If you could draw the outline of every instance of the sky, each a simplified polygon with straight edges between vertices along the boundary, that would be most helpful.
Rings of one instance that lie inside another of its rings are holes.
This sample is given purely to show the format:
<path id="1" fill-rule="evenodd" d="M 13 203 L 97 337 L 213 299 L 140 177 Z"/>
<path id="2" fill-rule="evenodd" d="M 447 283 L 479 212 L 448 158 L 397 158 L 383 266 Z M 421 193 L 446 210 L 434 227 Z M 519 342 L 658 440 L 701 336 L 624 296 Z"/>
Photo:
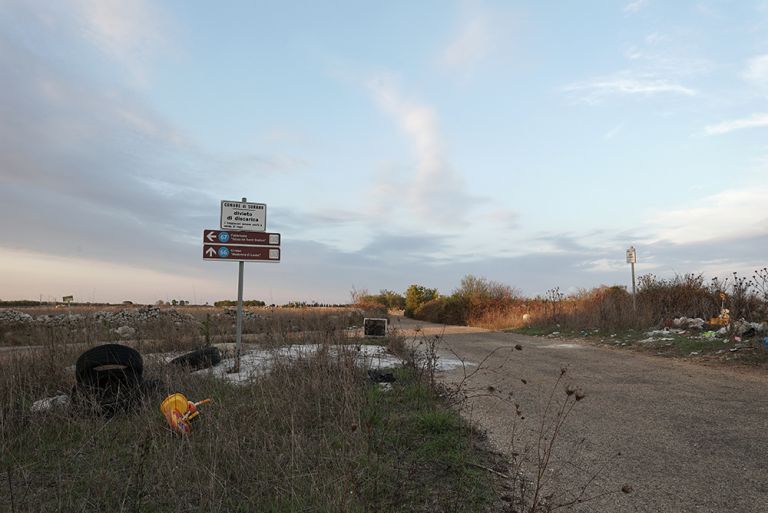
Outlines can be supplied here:
<path id="1" fill-rule="evenodd" d="M 637 273 L 669 277 L 687 272 L 722 277 L 735 271 L 746 275 L 768 263 L 768 1 L 683 0 L 519 1 L 322 2 L 90 0 L 0 0 L 0 299 L 55 299 L 72 294 L 77 302 L 185 300 L 201 303 L 237 297 L 237 264 L 202 261 L 202 231 L 219 227 L 220 201 L 244 198 L 267 205 L 267 231 L 283 235 L 280 264 L 247 263 L 243 295 L 273 303 L 292 301 L 348 302 L 351 290 L 405 290 L 412 282 L 450 293 L 467 273 L 506 283 L 529 295 L 632 282 L 624 251 L 631 245 L 637 248 Z"/>

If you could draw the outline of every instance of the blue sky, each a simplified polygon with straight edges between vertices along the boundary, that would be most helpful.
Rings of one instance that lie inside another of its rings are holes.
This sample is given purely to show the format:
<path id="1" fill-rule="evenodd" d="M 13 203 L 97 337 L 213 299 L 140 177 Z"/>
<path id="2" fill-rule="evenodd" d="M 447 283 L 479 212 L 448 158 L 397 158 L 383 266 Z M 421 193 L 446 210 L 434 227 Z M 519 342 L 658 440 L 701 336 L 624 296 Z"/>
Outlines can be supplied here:
<path id="1" fill-rule="evenodd" d="M 531 295 L 556 286 L 567 291 L 604 284 L 628 284 L 625 248 L 638 247 L 638 272 L 665 276 L 688 272 L 719 276 L 766 266 L 768 169 L 768 2 L 626 0 L 585 2 L 153 2 L 136 0 L 0 1 L 0 217 L 6 237 L 0 241 L 0 298 L 74 296 L 81 301 L 187 299 L 201 302 L 232 297 L 236 290 L 236 265 L 201 261 L 201 230 L 217 227 L 219 201 L 246 198 L 268 204 L 268 230 L 282 232 L 283 260 L 279 265 L 248 264 L 245 296 L 279 302 L 292 300 L 347 301 L 351 288 L 403 290 L 412 282 L 450 291 L 467 272 L 508 283 Z"/>

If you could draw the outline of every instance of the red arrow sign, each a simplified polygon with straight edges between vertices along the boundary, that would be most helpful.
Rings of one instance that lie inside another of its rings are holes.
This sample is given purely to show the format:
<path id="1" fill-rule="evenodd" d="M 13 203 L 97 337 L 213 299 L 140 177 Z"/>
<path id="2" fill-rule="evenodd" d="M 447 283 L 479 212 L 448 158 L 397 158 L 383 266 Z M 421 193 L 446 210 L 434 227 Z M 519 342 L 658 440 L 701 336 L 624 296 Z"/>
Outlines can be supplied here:
<path id="1" fill-rule="evenodd" d="M 240 244 L 273 246 L 280 246 L 281 237 L 279 233 L 273 233 L 250 231 L 240 231 L 218 230 L 209 229 L 203 231 L 203 244 L 209 244 L 242 245 Z"/>
<path id="2" fill-rule="evenodd" d="M 260 246 L 253 246 L 214 244 L 203 244 L 203 259 L 207 260 L 230 261 L 254 261 L 279 262 L 280 258 L 281 252 L 279 247 Z"/>

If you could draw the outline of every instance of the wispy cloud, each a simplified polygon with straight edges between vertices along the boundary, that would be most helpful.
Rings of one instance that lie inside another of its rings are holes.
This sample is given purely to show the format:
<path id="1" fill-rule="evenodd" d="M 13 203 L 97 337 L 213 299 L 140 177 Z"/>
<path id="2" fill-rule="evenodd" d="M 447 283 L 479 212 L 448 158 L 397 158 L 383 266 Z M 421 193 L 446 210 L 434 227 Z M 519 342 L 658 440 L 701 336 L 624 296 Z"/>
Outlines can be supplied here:
<path id="1" fill-rule="evenodd" d="M 117 71 L 126 72 L 135 83 L 146 83 L 147 65 L 156 51 L 169 45 L 166 36 L 170 29 L 166 19 L 154 3 L 143 0 L 67 0 L 52 3 L 41 0 L 7 0 L 4 9 L 11 9 L 23 25 L 36 25 L 35 32 L 39 32 L 42 38 L 50 37 L 53 44 L 65 47 L 74 47 L 78 44 L 84 44 L 115 63 Z"/>
<path id="2" fill-rule="evenodd" d="M 757 113 L 745 118 L 726 121 L 704 127 L 706 135 L 719 135 L 728 133 L 739 130 L 751 128 L 768 127 L 768 113 Z"/>
<path id="3" fill-rule="evenodd" d="M 649 0 L 634 0 L 626 4 L 624 8 L 624 12 L 630 13 L 634 13 L 638 12 L 649 4 Z"/>
<path id="4" fill-rule="evenodd" d="M 586 81 L 573 83 L 564 88 L 564 92 L 576 95 L 579 100 L 589 103 L 597 103 L 607 97 L 634 95 L 649 96 L 661 94 L 673 94 L 687 96 L 694 96 L 698 94 L 696 90 L 685 86 L 671 79 L 656 76 L 652 74 L 639 74 L 625 71 L 610 75 L 594 78 Z"/>
<path id="5" fill-rule="evenodd" d="M 616 125 L 605 133 L 602 137 L 606 140 L 610 140 L 614 138 L 623 128 L 624 126 L 624 122 L 621 122 Z"/>
<path id="6" fill-rule="evenodd" d="M 768 86 L 768 54 L 752 57 L 747 63 L 747 67 L 743 75 L 744 79 L 759 86 Z"/>
<path id="7" fill-rule="evenodd" d="M 697 200 L 695 205 L 659 212 L 652 216 L 649 224 L 656 227 L 656 240 L 673 242 L 678 245 L 713 240 L 728 240 L 728 238 L 761 235 L 768 235 L 768 214 L 765 209 L 765 199 L 768 195 L 768 186 L 751 186 L 726 190 Z"/>
<path id="8" fill-rule="evenodd" d="M 490 50 L 492 39 L 492 33 L 490 24 L 486 15 L 482 14 L 470 19 L 462 28 L 458 36 L 447 45 L 440 58 L 441 65 L 452 70 L 466 70 L 485 58 Z"/>
<path id="9" fill-rule="evenodd" d="M 438 126 L 437 116 L 433 108 L 427 105 L 410 101 L 403 96 L 393 78 L 385 76 L 379 76 L 369 81 L 367 85 L 379 107 L 394 119 L 411 144 L 415 159 L 415 173 L 399 192 L 408 199 L 409 207 L 414 211 L 438 223 L 455 225 L 456 221 L 466 215 L 467 209 L 479 200 L 466 192 L 466 185 L 460 176 L 448 162 Z"/>

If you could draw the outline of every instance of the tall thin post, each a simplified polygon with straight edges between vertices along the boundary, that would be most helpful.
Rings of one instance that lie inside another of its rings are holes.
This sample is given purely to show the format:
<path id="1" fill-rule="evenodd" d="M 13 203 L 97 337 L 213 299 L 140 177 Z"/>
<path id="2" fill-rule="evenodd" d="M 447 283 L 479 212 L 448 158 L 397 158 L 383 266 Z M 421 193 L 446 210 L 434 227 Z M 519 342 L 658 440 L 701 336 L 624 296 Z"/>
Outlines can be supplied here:
<path id="1" fill-rule="evenodd" d="M 632 287 L 633 310 L 636 316 L 637 311 L 636 294 L 635 264 L 636 264 L 637 259 L 635 246 L 631 246 L 626 252 L 626 261 L 631 264 Z"/>
<path id="2" fill-rule="evenodd" d="M 244 261 L 239 261 L 238 284 L 238 298 L 236 324 L 236 359 L 234 371 L 239 373 L 240 369 L 242 338 L 242 329 L 243 307 L 243 289 L 244 267 Z M 245 203 L 247 200 L 244 196 L 241 201 Z"/>

